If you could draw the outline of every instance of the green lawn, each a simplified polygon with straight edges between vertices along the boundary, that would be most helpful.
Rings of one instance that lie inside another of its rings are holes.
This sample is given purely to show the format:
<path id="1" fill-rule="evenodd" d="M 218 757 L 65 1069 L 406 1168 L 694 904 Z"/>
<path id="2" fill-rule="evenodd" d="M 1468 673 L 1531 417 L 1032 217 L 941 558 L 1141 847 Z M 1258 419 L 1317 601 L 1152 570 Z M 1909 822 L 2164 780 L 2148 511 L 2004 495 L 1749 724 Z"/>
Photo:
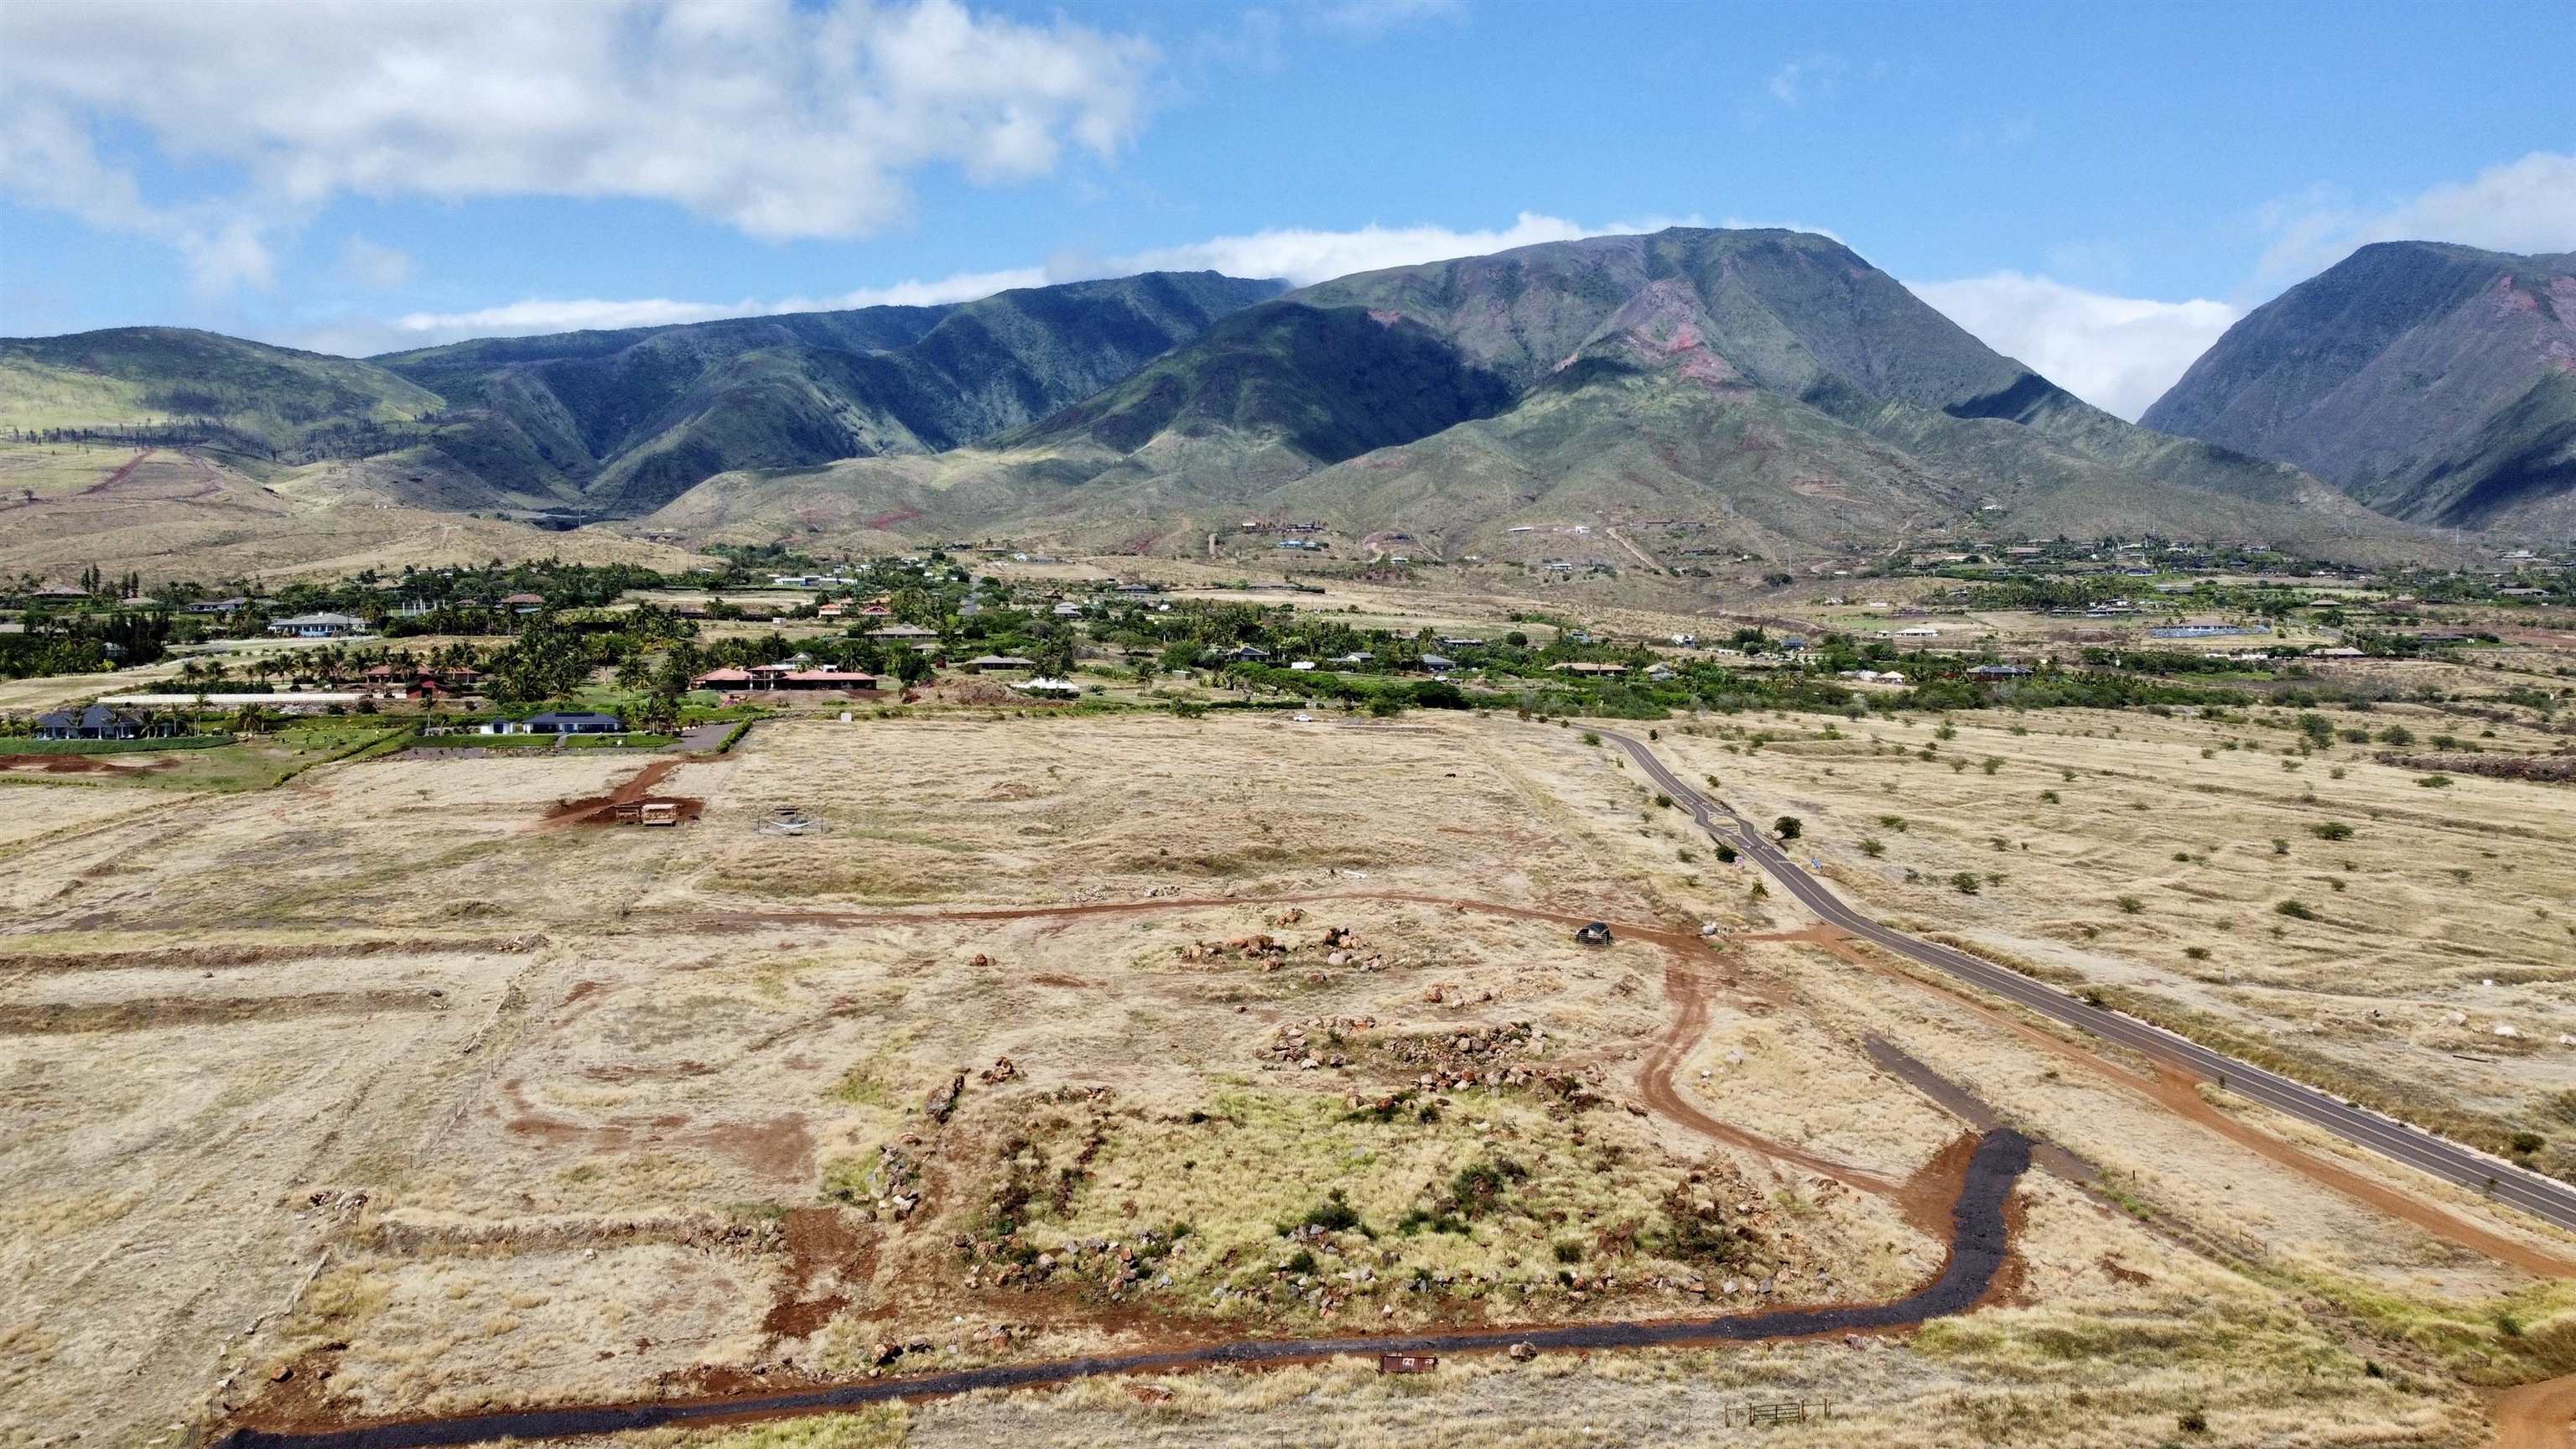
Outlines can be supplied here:
<path id="1" fill-rule="evenodd" d="M 12 776 L 37 782 L 197 791 L 250 791 L 270 788 L 313 766 L 390 745 L 410 734 L 408 726 L 379 722 L 321 721 L 290 726 L 268 736 L 239 736 L 230 744 L 200 748 L 119 751 L 108 761 L 114 772 L 92 771 L 72 776 Z"/>

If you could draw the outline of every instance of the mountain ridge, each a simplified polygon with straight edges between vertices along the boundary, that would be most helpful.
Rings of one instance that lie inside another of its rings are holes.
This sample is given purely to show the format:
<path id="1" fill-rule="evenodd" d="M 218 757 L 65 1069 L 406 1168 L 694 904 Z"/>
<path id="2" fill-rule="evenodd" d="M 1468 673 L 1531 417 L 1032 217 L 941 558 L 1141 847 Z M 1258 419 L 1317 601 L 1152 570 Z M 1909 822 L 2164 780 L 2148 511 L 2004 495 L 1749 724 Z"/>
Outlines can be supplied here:
<path id="1" fill-rule="evenodd" d="M 939 452 L 1025 422 L 1102 389 L 1238 308 L 1279 293 L 1282 282 L 1168 271 L 1007 291 L 973 301 L 930 307 L 894 306 L 460 342 L 354 360 L 180 329 L 115 329 L 43 339 L 0 339 L 0 426 L 103 427 L 203 423 L 204 441 L 307 461 L 358 461 L 348 472 L 397 503 L 595 516 L 644 513 L 712 474 L 734 468 L 798 466 L 875 453 Z"/>
<path id="2" fill-rule="evenodd" d="M 1508 554 L 1512 522 L 1552 511 L 1604 522 L 1683 515 L 1729 545 L 1774 558 L 1829 541 L 1863 548 L 1964 524 L 2080 532 L 2093 517 L 2170 533 L 2391 542 L 2406 532 L 2298 470 L 2201 442 L 2152 434 L 2101 412 L 1981 343 L 1837 241 L 1805 232 L 1677 230 L 1558 243 L 1334 278 L 1244 310 L 1098 397 L 924 465 L 857 460 L 792 475 L 721 474 L 649 520 L 745 541 L 769 527 L 814 533 L 914 516 L 946 531 L 1034 528 L 1100 546 L 1194 547 L 1201 528 L 1245 510 L 1318 517 L 1356 531 L 1405 531 L 1444 547 Z M 1289 365 L 1279 338 L 1328 331 L 1355 357 L 1401 350 L 1414 378 L 1476 379 L 1473 405 L 1432 406 L 1360 369 L 1342 377 Z M 1317 444 L 1326 434 L 1365 440 L 1363 452 Z"/>
<path id="3" fill-rule="evenodd" d="M 2394 516 L 2429 524 L 2507 528 L 2576 526 L 2576 258 L 2576 252 L 2520 256 L 2443 243 L 2399 241 L 2371 244 L 2239 320 L 2141 418 L 2146 426 L 2293 462 Z"/>

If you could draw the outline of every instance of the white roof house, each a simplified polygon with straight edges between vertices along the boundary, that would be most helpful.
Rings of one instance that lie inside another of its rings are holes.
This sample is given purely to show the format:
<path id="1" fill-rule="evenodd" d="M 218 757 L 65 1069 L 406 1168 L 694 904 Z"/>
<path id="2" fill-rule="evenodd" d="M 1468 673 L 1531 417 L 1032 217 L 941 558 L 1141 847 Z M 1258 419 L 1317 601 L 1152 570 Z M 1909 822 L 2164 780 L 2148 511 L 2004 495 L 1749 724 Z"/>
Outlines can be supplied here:
<path id="1" fill-rule="evenodd" d="M 365 629 L 365 620 L 341 613 L 324 612 L 278 618 L 268 624 L 268 633 L 308 638 L 331 638 L 361 632 Z"/>

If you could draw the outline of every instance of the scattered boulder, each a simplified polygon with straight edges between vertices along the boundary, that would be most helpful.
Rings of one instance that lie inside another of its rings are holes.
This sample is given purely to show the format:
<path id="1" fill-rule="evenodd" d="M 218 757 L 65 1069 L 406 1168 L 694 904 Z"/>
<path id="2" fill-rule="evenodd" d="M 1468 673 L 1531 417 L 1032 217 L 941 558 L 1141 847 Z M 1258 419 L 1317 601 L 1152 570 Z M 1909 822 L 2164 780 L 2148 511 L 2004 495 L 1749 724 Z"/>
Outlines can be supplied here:
<path id="1" fill-rule="evenodd" d="M 932 1091 L 925 1104 L 925 1110 L 935 1122 L 945 1125 L 952 1116 L 966 1081 L 965 1072 L 961 1069 L 946 1087 Z"/>

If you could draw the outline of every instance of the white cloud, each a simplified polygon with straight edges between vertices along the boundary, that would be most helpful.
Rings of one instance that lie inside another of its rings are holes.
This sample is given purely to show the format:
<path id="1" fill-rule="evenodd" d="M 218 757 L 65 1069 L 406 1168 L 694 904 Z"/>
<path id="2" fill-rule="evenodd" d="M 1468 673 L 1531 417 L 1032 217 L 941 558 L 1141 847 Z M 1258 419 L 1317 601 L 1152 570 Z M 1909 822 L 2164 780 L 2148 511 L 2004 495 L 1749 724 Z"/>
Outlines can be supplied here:
<path id="1" fill-rule="evenodd" d="M 538 6 L 500 0 L 239 0 L 219 5 L 171 5 L 155 0 L 25 0 L 9 7 L 9 84 L 0 104 L 0 189 L 104 227 L 161 236 L 203 260 L 207 279 L 261 279 L 260 232 L 295 221 L 335 196 L 638 198 L 666 202 L 762 239 L 847 238 L 878 231 L 908 214 L 911 173 L 946 165 L 985 185 L 1050 173 L 1069 149 L 1110 157 L 1140 130 L 1155 53 L 1149 42 L 1056 20 L 1037 25 L 973 13 L 955 0 L 879 4 L 864 0 L 600 0 Z M 209 163 L 243 178 L 227 221 L 208 223 L 148 202 L 133 173 L 100 156 L 91 138 L 105 124 L 137 129 L 172 163 Z"/>
<path id="2" fill-rule="evenodd" d="M 2395 204 L 2375 209 L 2360 207 L 2332 188 L 2318 187 L 2271 203 L 2261 211 L 2260 224 L 2273 237 L 2258 269 L 2258 282 L 2274 285 L 2308 276 L 2343 259 L 2359 246 L 2378 241 L 2417 240 L 2448 242 L 2514 253 L 2551 252 L 2576 248 L 2576 154 L 2537 151 L 2486 169 L 2467 182 L 2438 185 Z"/>
<path id="3" fill-rule="evenodd" d="M 0 193 L 68 214 L 96 229 L 152 236 L 179 252 L 188 270 L 193 291 L 215 297 L 245 284 L 266 287 L 273 281 L 271 254 L 256 219 L 237 210 L 201 203 L 156 208 L 145 201 L 132 175 L 103 161 L 82 123 L 67 108 L 9 90 L 0 98 Z"/>
<path id="4" fill-rule="evenodd" d="M 362 286 L 383 291 L 398 290 L 408 282 L 413 268 L 413 258 L 406 251 L 372 242 L 362 235 L 352 234 L 343 244 L 339 268 L 344 276 Z"/>
<path id="5" fill-rule="evenodd" d="M 508 304 L 459 312 L 412 312 L 395 319 L 392 328 L 404 338 L 394 346 L 422 346 L 469 337 L 530 335 L 583 330 L 611 330 L 783 313 L 847 309 L 885 305 L 925 306 L 976 299 L 1015 288 L 1043 285 L 1051 279 L 1041 268 L 960 274 L 933 280 L 911 280 L 828 296 L 717 303 L 658 299 L 528 299 Z"/>
<path id="6" fill-rule="evenodd" d="M 1149 270 L 1214 270 L 1242 277 L 1279 277 L 1301 286 L 1351 273 L 1489 253 L 1532 244 L 1705 224 L 1697 219 L 1657 219 L 1592 226 L 1538 213 L 1522 212 L 1509 227 L 1491 230 L 1459 230 L 1433 225 L 1390 227 L 1375 224 L 1344 231 L 1286 228 L 1229 236 L 1139 253 L 1111 264 L 1110 272 Z"/>
<path id="7" fill-rule="evenodd" d="M 2019 360 L 2085 400 L 2132 421 L 2181 375 L 2240 315 L 2229 303 L 2201 299 L 2171 303 L 2084 291 L 2040 276 L 2003 271 L 1980 277 L 1944 282 L 1907 284 L 1917 295 L 1993 348 Z"/>
<path id="8" fill-rule="evenodd" d="M 1812 99 L 1827 99 L 1833 96 L 1849 66 L 1839 56 L 1817 55 L 1783 64 L 1767 82 L 1766 89 L 1773 99 L 1783 106 L 1793 107 Z"/>
<path id="9" fill-rule="evenodd" d="M 1449 18 L 1463 11 L 1462 0 L 1333 0 L 1323 6 L 1317 17 L 1325 26 L 1363 36 L 1374 36 L 1404 25 L 1424 20 Z"/>

